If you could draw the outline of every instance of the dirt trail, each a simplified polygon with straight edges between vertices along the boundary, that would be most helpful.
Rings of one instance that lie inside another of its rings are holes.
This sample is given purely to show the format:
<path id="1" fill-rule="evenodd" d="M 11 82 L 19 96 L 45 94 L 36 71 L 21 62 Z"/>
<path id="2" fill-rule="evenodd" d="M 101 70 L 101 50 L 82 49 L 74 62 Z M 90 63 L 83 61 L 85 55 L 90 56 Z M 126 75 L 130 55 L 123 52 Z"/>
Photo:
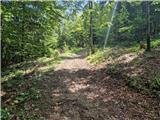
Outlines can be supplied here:
<path id="1" fill-rule="evenodd" d="M 160 119 L 159 107 L 160 106 L 157 100 L 144 95 L 132 90 L 127 87 L 123 79 L 113 77 L 105 73 L 105 69 L 93 69 L 91 65 L 84 59 L 84 53 L 80 53 L 71 57 L 66 57 L 66 59 L 59 64 L 55 70 L 50 72 L 46 74 L 46 77 L 40 85 L 40 89 L 44 96 L 40 99 L 39 104 L 43 107 L 37 110 L 38 113 L 49 120 L 150 120 L 154 119 L 156 120 Z M 36 112 L 34 110 L 29 112 Z"/>
<path id="2" fill-rule="evenodd" d="M 62 64 L 59 64 L 55 70 L 57 71 L 58 70 L 67 69 L 73 71 L 83 69 L 90 69 L 91 67 L 91 65 L 84 59 L 86 55 L 85 56 L 85 52 L 80 52 L 79 54 L 75 54 L 70 57 L 66 57 L 61 63 Z"/>

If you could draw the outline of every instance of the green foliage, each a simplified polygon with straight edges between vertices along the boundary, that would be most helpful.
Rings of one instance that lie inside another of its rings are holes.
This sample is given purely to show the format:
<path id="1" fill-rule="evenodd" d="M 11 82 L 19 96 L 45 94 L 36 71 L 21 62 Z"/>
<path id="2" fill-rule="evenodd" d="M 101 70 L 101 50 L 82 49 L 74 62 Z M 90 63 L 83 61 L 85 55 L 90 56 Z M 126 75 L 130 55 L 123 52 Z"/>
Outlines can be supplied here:
<path id="1" fill-rule="evenodd" d="M 133 77 L 129 79 L 128 82 L 128 86 L 132 88 L 134 88 L 138 90 L 139 90 L 143 87 L 142 86 L 140 83 L 141 79 L 138 77 Z"/>
<path id="2" fill-rule="evenodd" d="M 156 39 L 152 41 L 151 43 L 152 45 L 151 44 L 152 48 L 156 48 L 160 46 L 160 39 Z"/>
<path id="3" fill-rule="evenodd" d="M 1 108 L 1 120 L 5 120 L 9 119 L 11 115 L 10 111 L 6 108 Z"/>
<path id="4" fill-rule="evenodd" d="M 34 100 L 38 99 L 42 96 L 38 93 L 40 92 L 36 89 L 37 88 L 31 87 L 28 91 L 20 93 L 18 96 L 16 96 L 13 102 L 13 104 L 19 104 L 23 102 L 27 102 L 26 101 L 31 99 Z"/>
<path id="5" fill-rule="evenodd" d="M 59 52 L 63 52 L 67 49 L 72 49 L 72 47 L 85 47 L 87 39 L 87 34 L 84 29 L 82 16 L 75 14 L 74 12 L 66 13 L 67 7 L 74 8 L 74 4 L 71 2 L 67 2 L 70 4 L 67 4 L 64 2 L 49 1 L 45 2 L 35 1 L 37 2 L 27 1 L 18 2 L 14 1 L 3 1 L 2 4 L 2 33 L 2 67 L 6 67 L 11 64 L 18 63 L 24 61 L 35 59 L 38 57 L 47 56 L 51 56 L 58 57 Z"/>
<path id="6" fill-rule="evenodd" d="M 70 50 L 68 50 L 72 53 L 78 53 L 84 49 L 82 48 L 75 48 L 77 47 L 73 48 Z"/>
<path id="7" fill-rule="evenodd" d="M 140 50 L 139 44 L 134 42 L 135 43 L 130 44 L 130 41 L 119 41 L 121 42 L 116 41 L 112 41 L 112 42 L 108 44 L 108 46 L 105 50 L 99 49 L 93 54 L 88 56 L 87 58 L 91 63 L 96 64 L 103 62 L 106 60 L 111 61 L 109 60 L 114 60 L 114 59 L 119 57 L 123 54 L 126 53 L 133 53 L 131 52 L 139 53 L 144 51 L 145 50 Z"/>
<path id="8" fill-rule="evenodd" d="M 151 84 L 151 88 L 154 89 L 160 90 L 160 75 L 159 75 L 155 76 L 155 77 L 152 82 Z"/>
<path id="9" fill-rule="evenodd" d="M 133 52 L 140 52 L 141 51 L 140 46 L 139 44 L 136 44 L 132 46 L 128 49 L 128 51 Z"/>
<path id="10" fill-rule="evenodd" d="M 2 56 L 2 67 L 5 67 L 11 64 L 18 63 L 24 61 L 35 59 L 38 57 L 47 56 L 53 56 L 57 57 L 59 53 L 58 52 L 62 53 L 67 50 L 70 50 L 77 47 L 83 48 L 85 47 L 89 48 L 90 44 L 90 13 L 92 10 L 93 42 L 94 46 L 102 47 L 105 39 L 108 28 L 111 27 L 111 31 L 109 35 L 109 43 L 111 40 L 122 41 L 128 41 L 133 42 L 147 39 L 146 38 L 146 30 L 147 26 L 146 15 L 146 7 L 145 1 L 141 1 L 137 2 L 133 1 L 119 1 L 116 9 L 116 13 L 114 18 L 113 23 L 110 22 L 115 3 L 114 1 L 110 1 L 107 5 L 105 2 L 93 2 L 93 8 L 91 11 L 88 6 L 88 2 L 78 1 L 80 2 L 50 1 L 45 2 L 35 1 L 37 2 L 29 1 L 18 2 L 14 1 L 3 1 L 1 13 L 2 17 Z M 151 9 L 150 20 L 152 25 L 151 28 L 151 38 L 158 38 L 160 33 L 159 32 L 160 28 L 158 18 L 159 20 L 159 2 L 151 2 Z M 159 43 L 155 41 L 151 47 L 156 47 Z M 133 51 L 137 51 L 139 49 L 135 48 Z"/>
<path id="11" fill-rule="evenodd" d="M 98 50 L 93 54 L 92 54 L 86 58 L 88 59 L 86 60 L 89 60 L 91 63 L 96 64 L 103 62 L 110 57 L 110 56 L 112 52 L 111 53 L 112 49 L 110 48 L 108 48 L 104 50 Z"/>
<path id="12" fill-rule="evenodd" d="M 57 38 L 58 33 L 57 29 L 58 29 L 60 21 L 58 20 L 62 17 L 58 16 L 60 12 L 55 8 L 57 7 L 55 3 L 50 1 L 42 3 L 43 2 L 22 1 L 24 2 L 8 1 L 3 1 L 2 4 L 2 46 L 2 67 L 5 67 L 10 64 L 17 63 L 27 60 L 34 59 L 48 54 L 48 52 L 49 48 L 56 49 L 56 43 L 57 45 L 58 36 Z M 54 35 L 52 34 L 55 33 Z"/>
<path id="13" fill-rule="evenodd" d="M 49 57 L 54 57 L 55 59 L 59 57 L 60 54 L 58 50 L 54 49 L 56 50 L 54 50 L 50 48 L 49 49 L 48 53 L 49 52 L 47 55 Z"/>

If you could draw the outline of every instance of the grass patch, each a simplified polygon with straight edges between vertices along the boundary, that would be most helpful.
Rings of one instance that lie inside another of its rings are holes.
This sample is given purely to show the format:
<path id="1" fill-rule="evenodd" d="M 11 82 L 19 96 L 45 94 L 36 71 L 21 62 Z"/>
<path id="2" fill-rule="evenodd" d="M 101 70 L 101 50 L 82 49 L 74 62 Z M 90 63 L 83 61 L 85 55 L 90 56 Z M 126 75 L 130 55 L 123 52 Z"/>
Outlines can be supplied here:
<path id="1" fill-rule="evenodd" d="M 85 48 L 73 48 L 69 51 L 72 53 L 78 53 L 84 49 Z"/>
<path id="2" fill-rule="evenodd" d="M 121 41 L 117 42 L 118 41 L 112 41 L 112 43 L 110 43 L 106 46 L 109 46 L 105 49 L 101 49 L 103 48 L 96 49 L 96 52 L 95 53 L 88 56 L 87 59 L 90 63 L 97 64 L 98 64 L 107 60 L 112 60 L 124 54 L 130 53 L 143 54 L 145 51 L 145 49 L 140 49 L 140 47 L 138 43 L 136 42 L 125 41 Z M 151 47 L 154 48 L 158 48 L 156 47 L 160 46 L 160 39 L 155 39 L 151 41 Z M 151 55 L 150 53 L 149 55 Z"/>
<path id="3" fill-rule="evenodd" d="M 105 61 L 105 59 L 107 59 L 112 52 L 110 51 L 113 49 L 110 48 L 106 48 L 108 49 L 102 50 L 103 49 L 98 50 L 93 54 L 92 54 L 87 57 L 87 60 L 90 60 L 88 61 L 94 64 L 98 64 Z"/>
<path id="4" fill-rule="evenodd" d="M 87 59 L 90 63 L 94 64 L 98 64 L 103 62 L 107 60 L 108 61 L 112 61 L 117 58 L 121 56 L 122 55 L 130 53 L 133 53 L 138 54 L 144 52 L 144 50 L 139 50 L 139 48 L 137 45 L 132 47 L 126 48 L 127 47 L 122 48 L 118 46 L 110 48 L 111 47 L 106 48 L 105 50 L 101 49 L 97 50 L 95 53 L 88 56 Z"/>
<path id="5" fill-rule="evenodd" d="M 83 50 L 85 49 L 83 48 L 72 48 L 71 50 L 67 50 L 63 53 L 59 56 L 71 56 L 78 53 Z"/>
<path id="6" fill-rule="evenodd" d="M 160 91 L 160 75 L 158 74 L 152 79 L 154 80 L 152 80 L 150 85 L 152 86 L 150 86 L 152 90 L 153 89 Z"/>
<path id="7" fill-rule="evenodd" d="M 155 39 L 151 41 L 151 46 L 152 48 L 156 48 L 160 46 L 160 39 Z"/>
<path id="8" fill-rule="evenodd" d="M 54 66 L 58 63 L 59 63 L 60 60 L 63 60 L 59 57 L 55 58 L 51 57 L 43 57 L 39 58 L 37 60 L 31 61 L 27 61 L 23 62 L 13 65 L 10 66 L 4 69 L 2 69 L 2 73 L 1 76 L 2 74 L 1 81 L 3 82 L 14 78 L 20 76 L 24 76 L 22 75 L 28 74 L 34 70 L 36 66 L 40 66 L 37 68 L 40 69 L 42 67 L 46 67 L 46 70 L 50 70 L 48 69 L 52 67 L 54 68 Z"/>

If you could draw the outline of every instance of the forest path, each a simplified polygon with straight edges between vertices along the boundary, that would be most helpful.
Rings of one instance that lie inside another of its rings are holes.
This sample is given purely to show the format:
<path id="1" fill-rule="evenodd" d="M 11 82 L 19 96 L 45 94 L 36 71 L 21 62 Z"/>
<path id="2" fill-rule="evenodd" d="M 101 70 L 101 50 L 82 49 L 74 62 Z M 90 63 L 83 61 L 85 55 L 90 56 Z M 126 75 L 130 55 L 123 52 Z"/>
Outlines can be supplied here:
<path id="1" fill-rule="evenodd" d="M 86 52 L 82 51 L 77 54 L 75 54 L 69 57 L 64 57 L 64 60 L 56 67 L 55 71 L 64 69 L 68 70 L 67 69 L 71 71 L 74 71 L 82 69 L 90 69 L 91 67 L 91 65 L 84 59 L 86 55 Z"/>
<path id="2" fill-rule="evenodd" d="M 123 79 L 119 76 L 115 77 L 111 76 L 104 72 L 106 68 L 97 69 L 93 68 L 85 59 L 85 55 L 83 51 L 79 54 L 67 57 L 56 67 L 55 71 L 51 71 L 47 73 L 45 78 L 41 84 L 40 82 L 40 89 L 43 95 L 43 97 L 39 100 L 39 104 L 42 108 L 37 110 L 38 113 L 49 120 L 140 120 L 144 119 L 148 120 L 153 119 L 159 119 L 160 114 L 158 110 L 159 108 L 159 104 L 156 100 L 145 95 L 139 93 L 128 88 L 125 83 Z"/>

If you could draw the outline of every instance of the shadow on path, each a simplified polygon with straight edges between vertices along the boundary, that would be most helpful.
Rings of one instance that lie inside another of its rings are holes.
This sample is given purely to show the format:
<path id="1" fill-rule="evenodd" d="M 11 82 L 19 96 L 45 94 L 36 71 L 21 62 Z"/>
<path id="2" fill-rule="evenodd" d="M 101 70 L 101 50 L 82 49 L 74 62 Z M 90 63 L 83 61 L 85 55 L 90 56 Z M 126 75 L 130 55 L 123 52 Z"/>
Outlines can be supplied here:
<path id="1" fill-rule="evenodd" d="M 70 59 L 67 58 L 59 64 L 55 70 L 51 70 L 44 73 L 41 73 L 40 80 L 36 81 L 36 85 L 39 92 L 41 96 L 38 100 L 29 100 L 23 104 L 23 108 L 26 111 L 25 116 L 29 116 L 33 115 L 43 119 L 52 120 L 143 120 L 141 119 L 149 120 L 153 119 L 157 120 L 160 119 L 160 105 L 159 101 L 155 98 L 148 96 L 136 91 L 132 90 L 127 87 L 127 81 L 128 77 L 124 76 L 125 72 L 125 64 L 119 64 L 122 69 L 117 72 L 110 72 L 105 68 L 96 69 L 92 69 L 92 67 L 85 59 L 81 59 L 85 56 L 81 52 L 81 54 L 75 56 Z"/>
<path id="2" fill-rule="evenodd" d="M 119 71 L 114 73 L 109 72 L 106 68 L 96 69 L 92 69 L 90 65 L 84 60 L 80 58 L 84 57 L 81 53 L 78 59 L 76 55 L 73 59 L 67 59 L 62 62 L 54 72 L 52 71 L 45 73 L 46 78 L 40 84 L 41 88 L 40 88 L 43 93 L 44 98 L 42 99 L 43 103 L 39 102 L 45 106 L 48 106 L 47 109 L 40 109 L 41 115 L 45 115 L 47 119 L 51 120 L 55 119 L 60 120 L 114 120 L 134 119 L 138 120 L 147 119 L 160 119 L 160 104 L 155 97 L 153 98 L 132 90 L 127 87 L 127 81 L 128 77 L 123 75 L 125 71 Z M 125 69 L 125 64 L 121 64 L 120 66 Z"/>

